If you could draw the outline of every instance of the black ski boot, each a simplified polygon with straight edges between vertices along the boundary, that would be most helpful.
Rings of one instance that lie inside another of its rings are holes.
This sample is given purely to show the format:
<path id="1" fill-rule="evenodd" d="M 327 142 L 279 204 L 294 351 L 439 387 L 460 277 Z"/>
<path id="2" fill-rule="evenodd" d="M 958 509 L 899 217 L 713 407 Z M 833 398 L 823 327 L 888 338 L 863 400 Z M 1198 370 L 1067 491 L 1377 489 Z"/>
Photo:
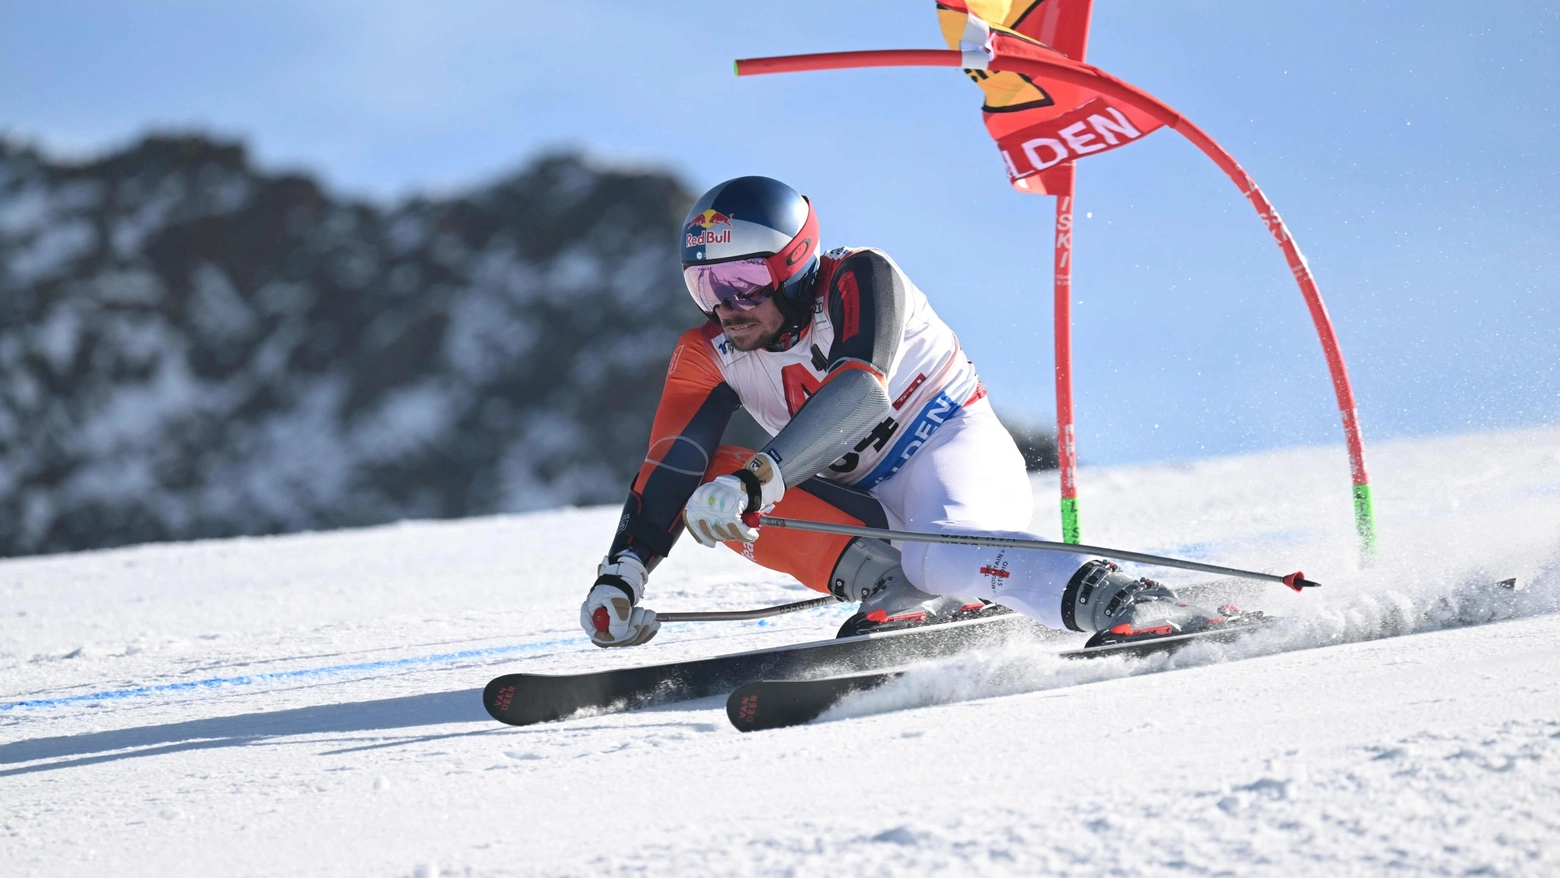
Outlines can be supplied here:
<path id="1" fill-rule="evenodd" d="M 1246 622 L 1261 614 L 1243 614 L 1231 604 L 1221 607 L 1217 612 L 1183 602 L 1170 589 L 1149 578 L 1131 578 L 1110 561 L 1092 560 L 1080 567 L 1070 580 L 1062 597 L 1061 613 L 1064 624 L 1071 630 L 1094 634 L 1084 646 L 1091 647 L 1199 632 L 1226 625 L 1236 617 Z"/>
<path id="2" fill-rule="evenodd" d="M 901 566 L 899 551 L 880 539 L 855 538 L 840 556 L 830 579 L 831 593 L 842 602 L 860 602 L 859 611 L 848 619 L 839 630 L 837 637 L 848 637 L 873 632 L 913 627 L 1004 613 L 1006 609 L 975 598 L 933 595 L 916 589 L 908 580 Z"/>

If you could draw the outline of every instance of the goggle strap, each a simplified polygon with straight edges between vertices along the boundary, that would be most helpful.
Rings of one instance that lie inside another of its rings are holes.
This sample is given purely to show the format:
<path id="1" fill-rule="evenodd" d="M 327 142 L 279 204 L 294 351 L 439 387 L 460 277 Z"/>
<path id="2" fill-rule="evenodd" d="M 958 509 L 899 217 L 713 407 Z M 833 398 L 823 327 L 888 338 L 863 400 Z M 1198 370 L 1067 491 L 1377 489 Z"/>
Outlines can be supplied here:
<path id="1" fill-rule="evenodd" d="M 780 252 L 766 258 L 766 262 L 778 288 L 804 268 L 818 246 L 819 238 L 819 223 L 810 200 L 803 196 L 808 206 L 807 216 L 803 226 L 797 234 Z"/>

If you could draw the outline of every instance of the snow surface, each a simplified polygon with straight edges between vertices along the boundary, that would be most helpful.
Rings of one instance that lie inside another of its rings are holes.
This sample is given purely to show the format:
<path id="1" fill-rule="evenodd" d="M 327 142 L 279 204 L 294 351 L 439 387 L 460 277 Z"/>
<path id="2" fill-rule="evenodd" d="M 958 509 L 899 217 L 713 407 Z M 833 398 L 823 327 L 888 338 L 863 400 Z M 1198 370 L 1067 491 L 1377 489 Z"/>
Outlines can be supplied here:
<path id="1" fill-rule="evenodd" d="M 505 670 L 567 671 L 671 659 L 829 636 L 843 607 L 758 623 L 668 624 L 654 643 L 628 652 L 592 649 L 576 629 L 577 608 L 617 513 L 601 508 L 293 536 L 166 545 L 0 562 L 0 868 L 8 875 L 1070 875 L 1560 875 L 1560 428 L 1381 444 L 1369 450 L 1383 550 L 1363 569 L 1354 551 L 1346 463 L 1341 448 L 1300 449 L 1182 464 L 1085 470 L 1080 478 L 1086 540 L 1288 572 L 1298 566 L 1325 586 L 1301 596 L 1266 586 L 1229 588 L 1240 604 L 1284 616 L 1278 625 L 1239 644 L 1200 644 L 1173 657 L 1062 662 L 1050 654 L 1077 636 L 917 668 L 891 687 L 854 697 L 811 726 L 744 735 L 727 724 L 721 699 L 516 729 L 487 721 L 478 697 L 485 680 Z M 655 573 L 649 604 L 661 610 L 747 607 L 806 597 L 801 587 L 730 554 L 688 544 Z M 1056 532 L 1053 477 L 1038 478 L 1036 528 Z M 1518 591 L 1493 584 L 1515 575 Z"/>

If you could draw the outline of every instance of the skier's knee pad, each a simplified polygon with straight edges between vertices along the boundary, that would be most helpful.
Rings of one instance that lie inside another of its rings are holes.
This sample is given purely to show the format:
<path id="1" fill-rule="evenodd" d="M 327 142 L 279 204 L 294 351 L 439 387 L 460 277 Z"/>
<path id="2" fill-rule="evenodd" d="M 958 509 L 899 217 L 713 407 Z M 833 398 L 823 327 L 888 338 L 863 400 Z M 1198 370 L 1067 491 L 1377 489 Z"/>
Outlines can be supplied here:
<path id="1" fill-rule="evenodd" d="M 880 588 L 891 579 L 904 576 L 899 551 L 880 539 L 856 538 L 848 544 L 838 560 L 830 577 L 830 593 L 841 601 L 856 603 Z"/>

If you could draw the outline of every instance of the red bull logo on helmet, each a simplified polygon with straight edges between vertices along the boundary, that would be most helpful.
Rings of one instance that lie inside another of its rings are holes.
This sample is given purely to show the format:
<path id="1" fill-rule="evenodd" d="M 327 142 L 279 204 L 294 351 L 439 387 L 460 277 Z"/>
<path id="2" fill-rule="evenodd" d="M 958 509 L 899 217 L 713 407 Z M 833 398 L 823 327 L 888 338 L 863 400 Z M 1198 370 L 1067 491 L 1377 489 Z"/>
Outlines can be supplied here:
<path id="1" fill-rule="evenodd" d="M 691 218 L 688 224 L 684 243 L 684 247 L 731 243 L 731 218 L 727 215 L 711 209 L 707 209 Z M 713 230 L 715 225 L 725 225 L 725 229 L 718 231 Z"/>
<path id="2" fill-rule="evenodd" d="M 707 209 L 693 217 L 688 224 L 690 228 L 697 227 L 707 230 L 717 224 L 731 226 L 731 218 L 727 215 L 711 209 Z"/>

